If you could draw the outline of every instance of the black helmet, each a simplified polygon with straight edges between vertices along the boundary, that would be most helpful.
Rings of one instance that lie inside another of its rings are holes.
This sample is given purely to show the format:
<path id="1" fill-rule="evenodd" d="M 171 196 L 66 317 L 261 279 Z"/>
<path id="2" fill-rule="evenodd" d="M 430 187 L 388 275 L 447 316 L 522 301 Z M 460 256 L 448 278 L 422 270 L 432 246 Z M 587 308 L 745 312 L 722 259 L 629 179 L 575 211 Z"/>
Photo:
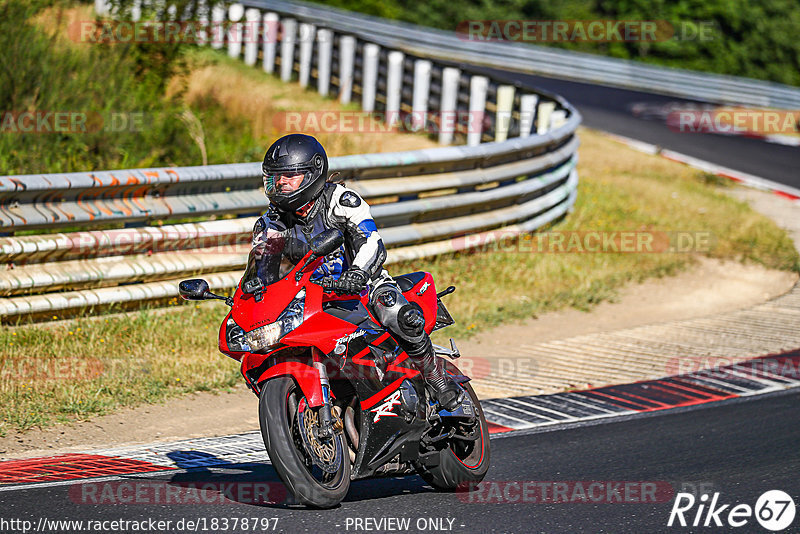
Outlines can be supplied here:
<path id="1" fill-rule="evenodd" d="M 321 193 L 327 180 L 328 162 L 326 152 L 322 146 L 314 137 L 301 134 L 291 134 L 280 138 L 268 148 L 262 165 L 265 193 L 270 200 L 278 209 L 288 212 L 295 212 L 318 197 Z M 301 184 L 295 191 L 284 193 L 279 192 L 276 187 L 277 177 L 283 174 L 300 174 L 304 174 Z"/>

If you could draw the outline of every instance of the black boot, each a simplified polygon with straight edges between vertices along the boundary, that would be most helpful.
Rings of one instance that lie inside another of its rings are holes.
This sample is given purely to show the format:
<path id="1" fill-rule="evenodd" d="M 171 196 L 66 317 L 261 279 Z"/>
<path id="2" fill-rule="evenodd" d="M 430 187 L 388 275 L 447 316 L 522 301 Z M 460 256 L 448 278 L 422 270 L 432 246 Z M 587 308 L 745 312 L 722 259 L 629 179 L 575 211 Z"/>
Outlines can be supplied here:
<path id="1" fill-rule="evenodd" d="M 424 343 L 416 350 L 406 350 L 409 358 L 422 375 L 423 379 L 431 388 L 434 392 L 436 399 L 442 407 L 448 411 L 453 411 L 459 406 L 461 398 L 462 390 L 439 366 L 436 359 L 430 338 L 426 336 Z"/>

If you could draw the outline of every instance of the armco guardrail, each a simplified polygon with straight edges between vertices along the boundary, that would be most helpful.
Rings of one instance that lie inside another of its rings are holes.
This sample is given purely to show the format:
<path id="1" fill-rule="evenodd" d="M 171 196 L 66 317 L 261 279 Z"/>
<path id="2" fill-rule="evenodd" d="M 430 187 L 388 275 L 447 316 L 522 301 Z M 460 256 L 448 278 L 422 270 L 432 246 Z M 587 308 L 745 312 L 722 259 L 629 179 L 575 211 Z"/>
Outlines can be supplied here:
<path id="1" fill-rule="evenodd" d="M 227 46 L 229 54 L 291 79 L 296 75 L 304 86 L 315 85 L 319 91 L 346 101 L 359 96 L 364 107 L 380 111 L 413 111 L 434 117 L 446 112 L 480 116 L 479 127 L 438 132 L 441 143 L 465 139 L 467 145 L 393 153 L 331 157 L 331 170 L 372 203 L 372 211 L 389 251 L 389 263 L 457 251 L 541 227 L 567 213 L 577 195 L 577 129 L 581 116 L 558 96 L 500 84 L 462 68 L 446 67 L 398 50 L 388 50 L 330 25 L 323 30 L 300 23 L 283 20 L 284 36 L 279 52 L 267 50 L 270 42 L 242 43 L 233 38 L 211 46 Z M 0 273 L 0 315 L 6 323 L 24 316 L 65 316 L 108 305 L 135 306 L 150 300 L 177 296 L 177 279 L 202 273 L 214 289 L 229 289 L 237 283 L 247 255 L 254 216 L 266 209 L 258 163 L 0 177 L 0 260 L 8 267 Z M 220 22 L 227 15 L 235 22 L 246 15 L 240 4 L 226 10 L 212 9 L 211 19 Z M 312 36 L 312 51 L 306 49 L 284 32 L 288 26 Z M 284 13 L 250 11 L 246 13 L 249 19 L 280 18 Z M 152 226 L 154 222 L 187 220 L 196 222 Z"/>
<path id="2" fill-rule="evenodd" d="M 454 33 L 369 16 L 304 2 L 279 0 L 244 0 L 244 4 L 283 13 L 291 13 L 296 17 L 324 27 L 335 27 L 340 31 L 348 32 L 390 48 L 403 49 L 418 56 L 472 65 L 478 65 L 612 86 L 617 86 L 677 96 L 716 103 L 796 109 L 800 106 L 800 88 L 739 77 L 713 74 L 674 68 L 651 66 L 637 62 L 527 44 L 462 40 Z"/>

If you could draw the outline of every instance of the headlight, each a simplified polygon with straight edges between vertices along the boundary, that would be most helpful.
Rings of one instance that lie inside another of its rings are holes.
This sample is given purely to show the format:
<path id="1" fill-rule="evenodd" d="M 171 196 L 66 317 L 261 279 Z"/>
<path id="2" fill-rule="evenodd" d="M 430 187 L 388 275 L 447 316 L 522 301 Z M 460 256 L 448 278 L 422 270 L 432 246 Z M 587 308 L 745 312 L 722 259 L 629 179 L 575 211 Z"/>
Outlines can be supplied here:
<path id="1" fill-rule="evenodd" d="M 236 352 L 249 352 L 250 348 L 246 343 L 244 338 L 245 334 L 242 328 L 230 317 L 229 317 L 226 323 L 226 340 L 229 350 Z"/>
<path id="2" fill-rule="evenodd" d="M 305 287 L 298 292 L 294 298 L 284 310 L 275 322 L 262 327 L 257 328 L 244 334 L 244 340 L 250 348 L 250 351 L 256 351 L 268 348 L 278 343 L 281 338 L 302 324 L 304 318 L 305 296 Z"/>

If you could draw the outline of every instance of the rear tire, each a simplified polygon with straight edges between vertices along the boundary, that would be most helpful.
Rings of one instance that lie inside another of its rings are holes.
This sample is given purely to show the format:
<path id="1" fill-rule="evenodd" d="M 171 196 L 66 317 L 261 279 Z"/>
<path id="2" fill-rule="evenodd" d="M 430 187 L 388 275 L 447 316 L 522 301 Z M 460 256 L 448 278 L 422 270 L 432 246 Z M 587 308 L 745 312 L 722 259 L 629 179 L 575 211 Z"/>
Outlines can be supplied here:
<path id="1" fill-rule="evenodd" d="M 306 505 L 319 508 L 332 508 L 341 502 L 349 490 L 351 469 L 346 442 L 341 432 L 333 434 L 334 446 L 339 448 L 340 460 L 336 473 L 327 474 L 325 480 L 319 480 L 313 476 L 310 457 L 301 439 L 298 443 L 298 402 L 303 398 L 302 392 L 293 379 L 286 377 L 279 377 L 268 380 L 263 386 L 259 401 L 259 418 L 263 439 L 272 464 L 283 482 L 299 501 Z M 291 402 L 294 395 L 297 402 Z"/>
<path id="2" fill-rule="evenodd" d="M 483 480 L 490 466 L 490 449 L 488 428 L 482 408 L 476 394 L 468 382 L 462 385 L 472 401 L 478 416 L 480 431 L 480 437 L 474 442 L 474 446 L 470 449 L 463 446 L 463 442 L 456 440 L 450 440 L 447 446 L 439 451 L 438 458 L 438 465 L 418 465 L 417 470 L 421 477 L 435 489 L 443 491 L 454 491 L 461 486 L 465 488 L 472 483 L 477 483 Z M 429 461 L 428 464 L 435 464 L 435 461 Z"/>

